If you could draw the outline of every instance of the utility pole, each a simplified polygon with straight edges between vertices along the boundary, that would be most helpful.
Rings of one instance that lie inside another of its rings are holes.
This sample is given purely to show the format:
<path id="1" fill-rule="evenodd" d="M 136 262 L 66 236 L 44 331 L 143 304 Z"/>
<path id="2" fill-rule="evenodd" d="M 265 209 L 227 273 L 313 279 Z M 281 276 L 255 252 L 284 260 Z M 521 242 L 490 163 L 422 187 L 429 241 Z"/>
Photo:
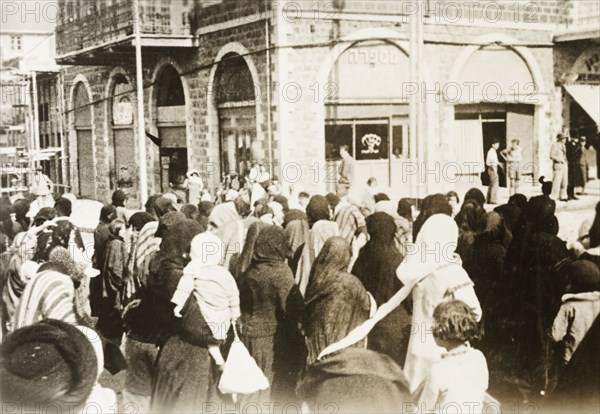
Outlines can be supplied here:
<path id="1" fill-rule="evenodd" d="M 410 15 L 409 26 L 410 30 L 409 43 L 409 62 L 410 82 L 416 89 L 416 93 L 411 94 L 409 98 L 409 159 L 416 171 L 411 175 L 410 186 L 410 193 L 412 198 L 421 198 L 424 194 L 424 184 L 422 181 L 422 169 L 425 168 L 424 162 L 426 161 L 425 150 L 426 143 L 425 128 L 426 130 L 424 111 L 425 106 L 423 100 L 424 95 L 422 91 L 424 87 L 423 83 L 424 79 L 422 72 L 423 45 L 424 41 L 423 30 L 424 9 L 426 5 L 425 1 L 420 0 L 416 2 L 416 10 Z"/>
<path id="2" fill-rule="evenodd" d="M 146 142 L 144 112 L 143 74 L 142 61 L 141 38 L 141 12 L 139 4 L 139 0 L 133 0 L 133 18 L 135 37 L 136 73 L 137 97 L 137 121 L 139 164 L 138 168 L 139 174 L 139 182 L 140 200 L 142 207 L 146 203 L 148 195 L 146 155 Z"/>
<path id="3" fill-rule="evenodd" d="M 412 86 L 419 90 L 417 71 L 418 73 L 417 38 L 418 12 L 414 11 L 409 17 L 409 80 Z M 409 96 L 409 151 L 408 158 L 413 167 L 418 167 L 416 150 L 418 135 L 417 109 L 419 96 L 417 91 Z M 418 177 L 413 174 L 410 177 L 410 192 L 411 198 L 417 198 L 417 183 Z M 418 2 L 416 7 L 419 7 Z"/>

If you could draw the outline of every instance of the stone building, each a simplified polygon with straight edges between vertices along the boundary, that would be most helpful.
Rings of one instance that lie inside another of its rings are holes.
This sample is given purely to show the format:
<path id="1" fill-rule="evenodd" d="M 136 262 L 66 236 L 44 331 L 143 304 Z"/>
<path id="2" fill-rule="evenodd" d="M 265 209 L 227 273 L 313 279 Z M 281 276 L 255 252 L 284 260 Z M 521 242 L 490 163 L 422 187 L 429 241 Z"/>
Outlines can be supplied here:
<path id="1" fill-rule="evenodd" d="M 139 0 L 144 82 L 145 127 L 150 191 L 164 191 L 190 168 L 198 169 L 210 189 L 216 190 L 223 174 L 233 170 L 244 175 L 255 161 L 263 162 L 282 183 L 286 195 L 329 190 L 336 179 L 332 162 L 339 158 L 339 145 L 348 145 L 357 161 L 358 182 L 373 176 L 395 196 L 420 195 L 479 183 L 485 152 L 496 137 L 504 148 L 512 139 L 519 139 L 524 150 L 523 172 L 530 187 L 540 174 L 549 174 L 548 150 L 554 135 L 563 129 L 565 94 L 555 75 L 560 61 L 576 60 L 598 37 L 597 32 L 575 49 L 563 42 L 563 54 L 554 37 L 577 27 L 581 10 L 598 21 L 597 1 L 554 0 L 525 2 L 447 1 L 250 1 Z M 57 28 L 57 60 L 63 67 L 69 154 L 78 167 L 71 171 L 76 194 L 104 200 L 117 186 L 137 195 L 139 183 L 132 0 L 105 2 L 60 0 L 61 18 Z M 411 16 L 419 9 L 423 42 L 421 56 L 411 72 Z M 410 134 L 411 116 L 415 102 L 422 108 L 417 134 Z M 586 3 L 588 10 L 574 4 Z"/>

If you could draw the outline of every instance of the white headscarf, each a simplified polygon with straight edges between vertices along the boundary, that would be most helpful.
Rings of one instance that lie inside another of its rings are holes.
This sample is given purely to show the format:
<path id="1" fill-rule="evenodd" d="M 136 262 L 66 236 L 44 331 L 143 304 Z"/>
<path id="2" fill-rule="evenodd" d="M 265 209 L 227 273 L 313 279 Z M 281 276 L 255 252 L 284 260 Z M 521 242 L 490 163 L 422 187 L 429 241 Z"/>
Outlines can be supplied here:
<path id="1" fill-rule="evenodd" d="M 411 285 L 436 269 L 446 264 L 461 264 L 461 259 L 455 252 L 457 246 L 458 234 L 458 228 L 455 221 L 451 217 L 444 214 L 437 214 L 432 216 L 425 222 L 417 236 L 416 242 L 407 245 L 407 254 L 405 259 L 397 269 L 397 276 L 404 285 Z"/>
<path id="2" fill-rule="evenodd" d="M 191 260 L 184 270 L 184 272 L 202 267 L 213 266 L 217 266 L 222 261 L 223 251 L 221 239 L 215 234 L 208 232 L 198 234 L 194 237 L 191 243 L 190 254 Z"/>

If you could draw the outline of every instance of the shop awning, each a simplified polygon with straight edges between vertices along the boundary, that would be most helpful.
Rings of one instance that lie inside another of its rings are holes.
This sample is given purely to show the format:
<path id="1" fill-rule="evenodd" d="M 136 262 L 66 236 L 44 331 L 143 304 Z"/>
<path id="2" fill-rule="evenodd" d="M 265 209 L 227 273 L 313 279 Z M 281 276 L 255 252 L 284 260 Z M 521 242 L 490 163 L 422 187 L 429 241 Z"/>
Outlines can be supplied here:
<path id="1" fill-rule="evenodd" d="M 592 119 L 597 125 L 600 125 L 600 85 L 582 85 L 565 85 L 565 88 L 572 97 Z"/>

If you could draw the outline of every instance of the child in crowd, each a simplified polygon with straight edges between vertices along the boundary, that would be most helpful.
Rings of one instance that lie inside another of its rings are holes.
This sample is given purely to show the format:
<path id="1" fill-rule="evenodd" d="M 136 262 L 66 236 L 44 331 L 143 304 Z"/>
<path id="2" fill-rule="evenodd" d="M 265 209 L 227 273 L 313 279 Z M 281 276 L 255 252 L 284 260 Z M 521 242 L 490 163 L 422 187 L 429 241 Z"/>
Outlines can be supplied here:
<path id="1" fill-rule="evenodd" d="M 378 182 L 376 178 L 375 177 L 371 177 L 367 180 L 367 184 L 369 192 L 372 195 L 374 195 L 378 193 Z"/>
<path id="2" fill-rule="evenodd" d="M 454 217 L 457 215 L 461 208 L 460 201 L 460 199 L 458 195 L 455 191 L 449 191 L 446 195 L 446 200 L 447 198 L 448 202 L 452 208 L 452 217 Z"/>
<path id="3" fill-rule="evenodd" d="M 553 324 L 551 333 L 553 340 L 562 345 L 562 358 L 565 365 L 569 362 L 573 354 L 600 313 L 600 270 L 593 262 L 585 260 L 579 260 L 574 262 L 569 266 L 570 282 L 568 293 L 562 296 L 562 304 Z"/>
<path id="4" fill-rule="evenodd" d="M 452 300 L 442 303 L 435 308 L 433 315 L 435 323 L 433 327 L 433 336 L 438 346 L 446 348 L 448 352 L 433 366 L 429 375 L 425 381 L 423 391 L 419 400 L 419 407 L 422 412 L 436 412 L 445 411 L 445 404 L 459 405 L 463 411 L 472 409 L 476 412 L 483 412 L 483 403 L 488 385 L 488 369 L 485 357 L 480 351 L 470 347 L 470 341 L 479 337 L 479 330 L 476 316 L 466 303 L 458 300 Z"/>
<path id="5" fill-rule="evenodd" d="M 181 317 L 181 311 L 189 296 L 193 291 L 201 312 L 215 339 L 215 344 L 209 346 L 208 350 L 218 366 L 223 366 L 225 362 L 221 354 L 219 345 L 225 341 L 230 327 L 240 316 L 240 305 L 239 292 L 234 278 L 227 269 L 219 265 L 222 258 L 222 242 L 216 235 L 206 232 L 198 235 L 192 240 L 190 252 L 191 261 L 185 268 L 176 290 L 171 300 L 175 305 L 174 313 L 177 317 Z"/>
<path id="6" fill-rule="evenodd" d="M 300 206 L 300 210 L 305 211 L 306 207 L 308 204 L 310 197 L 310 195 L 306 192 L 300 192 L 298 196 L 298 201 Z"/>

